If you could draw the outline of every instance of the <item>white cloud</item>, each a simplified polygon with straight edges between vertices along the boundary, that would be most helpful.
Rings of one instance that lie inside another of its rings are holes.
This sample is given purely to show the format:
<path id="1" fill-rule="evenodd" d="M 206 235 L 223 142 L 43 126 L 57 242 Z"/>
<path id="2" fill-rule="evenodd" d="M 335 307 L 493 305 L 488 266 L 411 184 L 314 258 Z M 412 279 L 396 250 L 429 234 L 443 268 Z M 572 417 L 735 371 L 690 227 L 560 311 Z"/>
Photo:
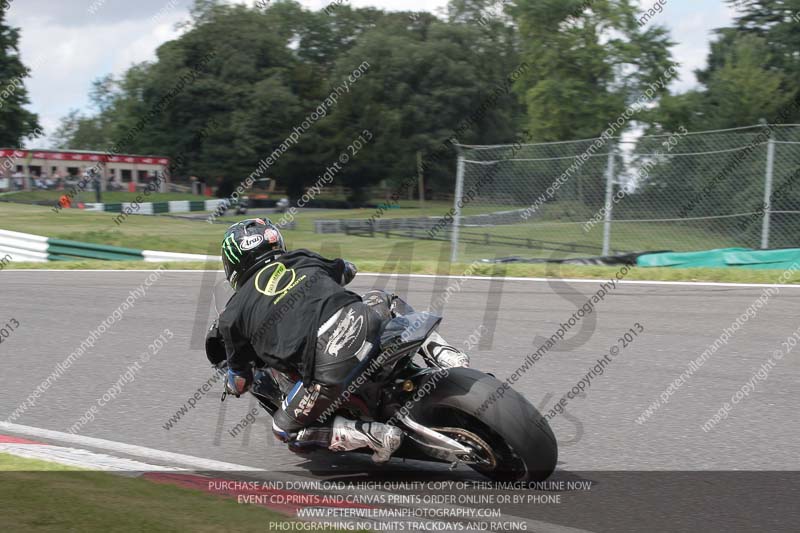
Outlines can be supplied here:
<path id="1" fill-rule="evenodd" d="M 72 108 L 87 110 L 89 106 L 88 94 L 92 81 L 108 73 L 119 75 L 123 73 L 134 63 L 155 59 L 155 50 L 162 43 L 178 35 L 173 25 L 187 16 L 184 12 L 172 11 L 164 14 L 155 26 L 142 24 L 142 20 L 124 20 L 82 27 L 66 26 L 50 19 L 18 18 L 12 19 L 11 23 L 22 28 L 20 44 L 20 51 L 24 62 L 31 70 L 31 77 L 26 82 L 31 101 L 30 108 L 39 115 L 42 126 L 47 136 L 53 133 L 61 118 Z M 49 137 L 35 141 L 37 147 L 49 145 Z"/>
<path id="2" fill-rule="evenodd" d="M 734 9 L 722 3 L 704 3 L 701 8 L 696 0 L 667 0 L 661 13 L 654 16 L 648 23 L 664 25 L 669 29 L 671 38 L 676 44 L 672 49 L 674 60 L 680 63 L 679 76 L 670 86 L 671 92 L 682 92 L 697 87 L 697 80 L 693 70 L 705 67 L 714 29 L 730 25 L 733 19 Z M 639 0 L 639 6 L 642 14 L 654 5 L 655 0 Z"/>

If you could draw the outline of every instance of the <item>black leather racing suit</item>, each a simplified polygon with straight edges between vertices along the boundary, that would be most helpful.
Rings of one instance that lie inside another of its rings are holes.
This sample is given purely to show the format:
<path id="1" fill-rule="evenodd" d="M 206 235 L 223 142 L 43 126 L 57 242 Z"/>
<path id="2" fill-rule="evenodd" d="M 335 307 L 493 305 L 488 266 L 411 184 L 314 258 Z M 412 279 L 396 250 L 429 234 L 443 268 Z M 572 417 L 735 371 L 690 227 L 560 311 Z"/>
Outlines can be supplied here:
<path id="1" fill-rule="evenodd" d="M 298 446 L 310 444 L 327 446 L 330 441 L 329 427 L 334 419 L 323 415 L 358 374 L 361 361 L 374 350 L 378 348 L 382 316 L 363 302 L 358 295 L 345 289 L 345 262 L 340 259 L 330 260 L 308 250 L 295 250 L 281 255 L 269 262 L 251 269 L 239 284 L 239 288 L 219 318 L 219 331 L 223 338 L 229 367 L 236 371 L 244 371 L 257 359 L 282 372 L 299 374 L 301 378 L 273 417 L 273 429 L 277 437 Z"/>

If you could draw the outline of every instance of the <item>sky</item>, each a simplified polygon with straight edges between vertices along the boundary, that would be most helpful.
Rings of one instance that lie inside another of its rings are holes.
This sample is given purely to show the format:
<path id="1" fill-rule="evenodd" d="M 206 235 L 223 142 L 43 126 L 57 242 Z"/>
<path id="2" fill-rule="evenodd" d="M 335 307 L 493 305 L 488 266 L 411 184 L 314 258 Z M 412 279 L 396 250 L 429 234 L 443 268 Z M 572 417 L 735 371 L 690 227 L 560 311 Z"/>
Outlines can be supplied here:
<path id="1" fill-rule="evenodd" d="M 175 24 L 188 19 L 190 0 L 9 0 L 10 6 L 7 17 L 8 23 L 21 29 L 20 51 L 24 62 L 32 70 L 32 76 L 25 81 L 32 102 L 28 107 L 39 115 L 40 123 L 48 137 L 56 129 L 61 118 L 73 109 L 90 112 L 88 93 L 92 81 L 109 73 L 122 74 L 131 64 L 154 59 L 156 47 L 178 35 Z M 669 88 L 674 92 L 682 92 L 697 85 L 693 71 L 704 66 L 713 30 L 730 24 L 735 12 L 720 0 L 662 0 L 664 10 L 647 23 L 667 26 L 675 43 L 672 56 L 680 65 L 680 76 Z M 437 11 L 443 9 L 448 0 L 341 0 L 355 7 L 371 6 L 389 10 Z M 301 4 L 310 9 L 320 9 L 328 5 L 331 0 L 300 0 Z M 658 0 L 638 0 L 643 13 Z M 260 0 L 227 0 L 231 3 L 255 4 Z M 36 141 L 36 147 L 43 148 L 50 144 L 47 138 Z"/>

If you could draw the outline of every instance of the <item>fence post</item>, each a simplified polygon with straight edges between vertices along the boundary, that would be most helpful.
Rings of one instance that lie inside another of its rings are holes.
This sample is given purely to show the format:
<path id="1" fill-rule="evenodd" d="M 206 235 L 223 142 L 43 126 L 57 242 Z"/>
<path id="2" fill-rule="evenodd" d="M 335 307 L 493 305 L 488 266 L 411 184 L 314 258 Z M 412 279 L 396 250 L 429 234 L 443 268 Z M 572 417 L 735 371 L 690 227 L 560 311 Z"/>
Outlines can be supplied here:
<path id="1" fill-rule="evenodd" d="M 603 257 L 610 254 L 610 236 L 613 206 L 612 205 L 614 181 L 615 147 L 612 143 L 609 148 L 606 176 L 605 210 L 602 253 Z"/>
<path id="2" fill-rule="evenodd" d="M 761 249 L 765 249 L 769 248 L 769 238 L 771 214 L 772 207 L 771 202 L 773 180 L 774 160 L 774 156 L 775 146 L 772 134 L 770 134 L 767 147 L 767 157 L 765 177 L 764 200 L 764 213 L 762 226 L 761 245 Z"/>
<path id="3" fill-rule="evenodd" d="M 451 263 L 455 263 L 458 258 L 459 228 L 460 223 L 462 198 L 463 196 L 463 187 L 465 163 L 464 157 L 459 148 L 457 163 L 456 185 L 454 203 L 454 214 L 451 235 Z"/>

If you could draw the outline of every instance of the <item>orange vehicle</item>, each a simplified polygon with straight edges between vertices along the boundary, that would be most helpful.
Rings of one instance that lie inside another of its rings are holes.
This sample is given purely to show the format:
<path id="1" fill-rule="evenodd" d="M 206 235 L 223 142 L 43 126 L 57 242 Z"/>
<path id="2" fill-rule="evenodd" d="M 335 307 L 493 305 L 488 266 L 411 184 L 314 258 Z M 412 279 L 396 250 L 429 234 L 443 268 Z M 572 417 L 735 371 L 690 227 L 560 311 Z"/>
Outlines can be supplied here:
<path id="1" fill-rule="evenodd" d="M 255 181 L 247 193 L 247 199 L 250 201 L 266 200 L 270 198 L 270 193 L 273 193 L 275 189 L 275 180 L 271 178 L 262 178 Z"/>

